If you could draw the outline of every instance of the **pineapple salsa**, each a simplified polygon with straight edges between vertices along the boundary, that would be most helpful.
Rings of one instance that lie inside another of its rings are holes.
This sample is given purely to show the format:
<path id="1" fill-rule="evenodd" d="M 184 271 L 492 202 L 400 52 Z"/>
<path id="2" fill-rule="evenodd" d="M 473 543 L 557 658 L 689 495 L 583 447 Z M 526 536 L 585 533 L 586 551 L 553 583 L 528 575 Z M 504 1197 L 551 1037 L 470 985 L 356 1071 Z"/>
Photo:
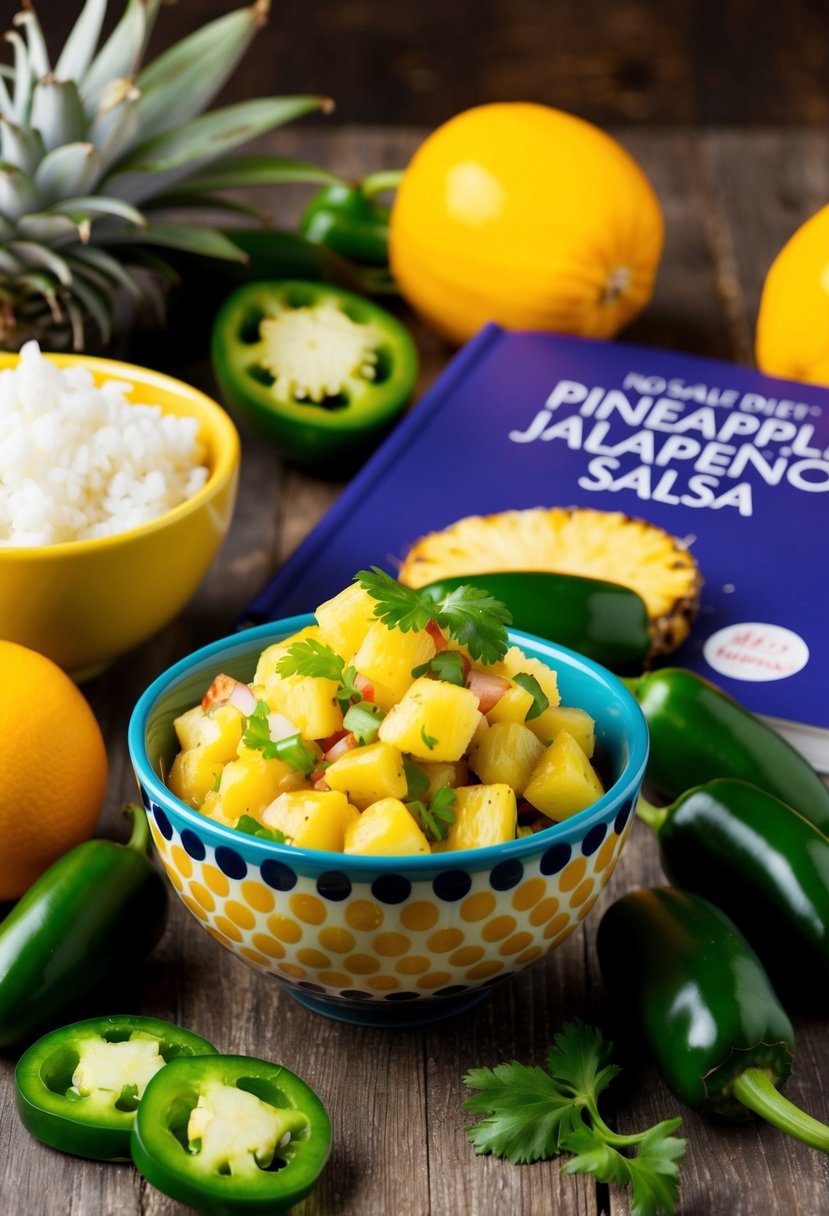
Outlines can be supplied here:
<path id="1" fill-rule="evenodd" d="M 555 671 L 508 643 L 508 609 L 480 588 L 461 587 L 437 597 L 402 585 L 377 568 L 357 574 L 354 583 L 316 609 L 316 623 L 262 651 L 250 685 L 218 673 L 199 704 L 180 715 L 174 723 L 180 747 L 168 776 L 169 787 L 184 803 L 223 824 L 260 837 L 295 846 L 350 854 L 409 855 L 488 846 L 541 830 L 593 804 L 604 790 L 593 763 L 594 721 L 582 708 L 560 705 Z"/>

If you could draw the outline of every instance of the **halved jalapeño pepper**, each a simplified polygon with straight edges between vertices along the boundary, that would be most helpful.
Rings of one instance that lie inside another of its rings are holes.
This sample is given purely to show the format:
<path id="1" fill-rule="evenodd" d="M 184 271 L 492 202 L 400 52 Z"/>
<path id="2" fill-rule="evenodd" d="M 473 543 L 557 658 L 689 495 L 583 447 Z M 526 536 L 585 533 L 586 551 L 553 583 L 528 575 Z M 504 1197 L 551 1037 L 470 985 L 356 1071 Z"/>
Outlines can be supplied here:
<path id="1" fill-rule="evenodd" d="M 170 1061 L 177 1058 L 216 1054 L 216 1048 L 201 1036 L 165 1021 L 141 1016 L 121 1015 L 86 1020 L 49 1032 L 30 1047 L 20 1059 L 15 1074 L 17 1111 L 25 1128 L 43 1143 L 67 1153 L 98 1160 L 130 1160 L 130 1138 L 137 1108 L 149 1080 Z"/>
<path id="2" fill-rule="evenodd" d="M 331 1125 L 325 1108 L 311 1088 L 291 1071 L 279 1065 L 251 1057 L 220 1055 L 172 1061 L 149 1082 L 137 1112 L 132 1138 L 132 1158 L 143 1176 L 165 1194 L 204 1213 L 230 1216 L 234 1213 L 272 1213 L 292 1206 L 311 1191 L 327 1159 L 331 1140 Z"/>
<path id="3" fill-rule="evenodd" d="M 794 1053 L 794 1031 L 756 954 L 730 919 L 710 902 L 689 892 L 670 887 L 638 890 L 625 895 L 607 910 L 598 930 L 597 947 L 602 974 L 611 1002 L 637 1025 L 671 1091 L 686 1105 L 741 1120 L 753 1112 L 802 1142 L 829 1153 L 829 1128 L 801 1110 L 777 1091 L 790 1075 Z"/>
<path id="4" fill-rule="evenodd" d="M 587 577 L 547 571 L 498 571 L 447 577 L 426 585 L 424 589 L 437 597 L 462 585 L 471 585 L 488 591 L 511 611 L 513 627 L 563 645 L 617 672 L 640 671 L 650 654 L 653 644 L 646 606 L 638 594 L 626 586 Z"/>
<path id="5" fill-rule="evenodd" d="M 663 869 L 674 884 L 711 900 L 737 924 L 761 959 L 780 993 L 793 994 L 808 1005 L 829 1005 L 829 839 L 791 807 L 745 782 L 720 778 L 686 792 L 669 806 L 656 808 L 641 798 L 636 813 L 657 832 Z"/>
<path id="6" fill-rule="evenodd" d="M 804 758 L 781 735 L 710 682 L 685 669 L 665 667 L 649 673 L 629 684 L 644 713 L 649 729 L 651 744 L 647 777 L 653 788 L 670 800 L 692 788 L 717 778 L 735 778 L 756 786 L 789 805 L 825 833 L 829 834 L 829 790 Z"/>
<path id="7" fill-rule="evenodd" d="M 296 280 L 265 280 L 242 285 L 226 299 L 213 325 L 211 351 L 214 370 L 226 403 L 244 422 L 273 442 L 289 460 L 316 473 L 345 478 L 389 429 L 408 402 L 417 380 L 418 358 L 415 344 L 405 327 L 385 309 L 359 295 L 329 284 Z"/>

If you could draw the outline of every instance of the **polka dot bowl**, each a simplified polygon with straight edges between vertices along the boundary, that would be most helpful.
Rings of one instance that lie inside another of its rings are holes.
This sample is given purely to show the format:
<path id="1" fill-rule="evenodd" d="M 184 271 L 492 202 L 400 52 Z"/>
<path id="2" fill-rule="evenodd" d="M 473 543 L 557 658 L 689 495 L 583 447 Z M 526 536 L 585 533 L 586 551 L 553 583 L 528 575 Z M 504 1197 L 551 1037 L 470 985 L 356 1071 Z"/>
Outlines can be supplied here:
<path id="1" fill-rule="evenodd" d="M 161 780 L 176 752 L 174 717 L 199 701 L 211 680 L 220 670 L 248 682 L 263 648 L 313 622 L 306 615 L 254 628 L 206 646 L 160 675 L 141 697 L 131 718 L 128 745 L 158 854 L 175 891 L 208 933 L 252 967 L 278 980 L 303 1006 L 338 1019 L 366 1025 L 412 1025 L 448 1017 L 484 998 L 494 986 L 542 958 L 578 929 L 613 871 L 628 834 L 647 759 L 648 731 L 636 701 L 612 674 L 574 653 L 516 630 L 510 640 L 557 671 L 563 702 L 583 707 L 596 719 L 597 755 L 608 784 L 607 793 L 590 808 L 545 831 L 503 845 L 417 857 L 362 857 L 295 848 L 244 835 L 210 820 L 179 801 Z"/>

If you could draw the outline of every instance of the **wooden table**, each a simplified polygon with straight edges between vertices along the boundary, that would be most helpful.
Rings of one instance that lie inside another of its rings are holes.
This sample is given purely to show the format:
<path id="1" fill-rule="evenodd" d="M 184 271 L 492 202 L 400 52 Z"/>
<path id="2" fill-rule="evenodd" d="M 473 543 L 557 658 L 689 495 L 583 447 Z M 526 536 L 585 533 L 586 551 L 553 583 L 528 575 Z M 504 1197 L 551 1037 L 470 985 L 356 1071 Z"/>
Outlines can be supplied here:
<path id="1" fill-rule="evenodd" d="M 605 1014 L 592 941 L 603 908 L 629 887 L 662 880 L 649 831 L 637 824 L 617 872 L 583 931 L 465 1017 L 420 1030 L 390 1031 L 355 1028 L 307 1013 L 274 983 L 220 948 L 177 901 L 161 945 L 127 988 L 115 988 L 101 1014 L 129 1010 L 172 1020 L 201 1033 L 226 1052 L 254 1054 L 282 1061 L 316 1087 L 331 1113 L 335 1136 L 332 1158 L 315 1192 L 300 1210 L 310 1216 L 486 1216 L 556 1212 L 569 1216 L 629 1213 L 628 1197 L 581 1177 L 561 1177 L 555 1162 L 522 1167 L 475 1155 L 463 1132 L 464 1070 L 513 1058 L 540 1064 L 561 1022 L 578 1014 L 592 1021 Z M 787 131 L 621 131 L 619 136 L 644 165 L 661 197 L 667 221 L 667 245 L 655 297 L 645 316 L 625 335 L 630 340 L 749 362 L 759 292 L 767 264 L 794 227 L 829 198 L 829 142 L 825 135 Z M 273 452 L 246 436 L 238 507 L 229 540 L 193 602 L 169 628 L 85 688 L 107 737 L 112 770 L 102 833 L 124 837 L 117 808 L 136 791 L 126 750 L 126 727 L 133 704 L 148 682 L 171 663 L 209 640 L 229 632 L 239 611 L 330 505 L 340 489 L 284 468 Z M 829 1160 L 759 1123 L 722 1125 L 681 1110 L 647 1063 L 628 1066 L 628 1091 L 615 1114 L 620 1130 L 634 1130 L 681 1112 L 688 1144 L 680 1211 L 683 1216 L 748 1216 L 760 1212 L 823 1216 L 829 1208 Z M 98 1165 L 63 1156 L 33 1142 L 18 1124 L 12 1097 L 13 1054 L 2 1061 L 0 1211 L 6 1216 L 130 1216 L 176 1216 L 187 1211 L 142 1182 L 131 1166 Z M 404 163 L 423 133 L 414 130 L 297 128 L 279 134 L 273 145 L 352 175 Z M 829 1045 L 825 1024 L 799 1019 L 796 1067 L 786 1094 L 818 1117 L 829 1121 Z M 422 392 L 450 353 L 414 324 L 423 357 Z M 283 190 L 271 199 L 280 224 L 290 224 L 301 198 Z M 178 373 L 212 392 L 207 364 L 174 367 Z"/>

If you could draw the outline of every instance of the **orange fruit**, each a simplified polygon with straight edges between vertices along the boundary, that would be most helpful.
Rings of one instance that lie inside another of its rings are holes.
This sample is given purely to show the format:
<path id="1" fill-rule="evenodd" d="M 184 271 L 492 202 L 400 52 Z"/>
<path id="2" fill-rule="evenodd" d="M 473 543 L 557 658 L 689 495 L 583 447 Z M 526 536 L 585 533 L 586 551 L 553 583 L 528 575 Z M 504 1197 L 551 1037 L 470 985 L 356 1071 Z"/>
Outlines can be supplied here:
<path id="1" fill-rule="evenodd" d="M 663 219 L 657 196 L 639 165 L 617 141 L 593 125 L 562 111 L 531 103 L 495 103 L 466 110 L 435 130 L 420 147 L 402 176 L 392 208 L 389 241 L 390 264 L 401 293 L 435 331 L 457 344 L 469 338 L 488 320 L 509 328 L 540 329 L 608 339 L 634 318 L 649 300 L 663 245 Z"/>
<path id="2" fill-rule="evenodd" d="M 75 684 L 55 663 L 38 653 L 10 641 L 0 640 L 0 900 L 16 899 L 61 855 L 93 834 L 104 802 L 107 785 L 107 758 L 102 734 L 91 708 Z"/>
<path id="3" fill-rule="evenodd" d="M 781 249 L 768 271 L 762 292 L 756 331 L 756 359 L 759 369 L 768 374 L 796 380 L 829 385 L 829 204 L 805 222 Z"/>

